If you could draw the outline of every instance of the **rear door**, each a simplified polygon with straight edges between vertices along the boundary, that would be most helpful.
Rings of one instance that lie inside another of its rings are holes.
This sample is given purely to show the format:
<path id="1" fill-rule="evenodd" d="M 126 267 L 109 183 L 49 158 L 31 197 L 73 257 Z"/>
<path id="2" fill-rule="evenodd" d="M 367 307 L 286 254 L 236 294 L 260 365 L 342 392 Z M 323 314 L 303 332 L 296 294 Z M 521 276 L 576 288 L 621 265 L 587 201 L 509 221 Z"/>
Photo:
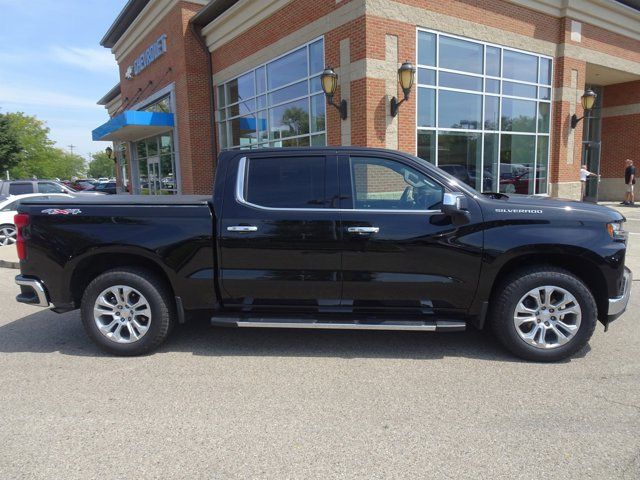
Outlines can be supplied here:
<path id="1" fill-rule="evenodd" d="M 238 307 L 246 311 L 288 308 L 292 311 L 329 311 L 339 305 L 341 293 L 340 277 L 342 238 L 339 227 L 340 213 L 336 207 L 337 195 L 337 159 L 335 154 L 289 152 L 283 151 L 265 154 L 255 150 L 243 157 L 232 160 L 225 188 L 222 219 L 219 225 L 220 278 L 225 307 Z"/>
<path id="2" fill-rule="evenodd" d="M 463 227 L 455 227 L 441 211 L 443 195 L 447 187 L 428 174 L 425 168 L 405 157 L 368 154 L 357 156 L 340 156 L 339 163 L 344 243 L 343 268 L 343 305 L 357 311 L 377 311 L 387 313 L 413 312 L 428 313 L 435 311 L 457 313 L 469 307 L 475 293 L 480 268 L 483 233 L 477 226 L 482 220 L 480 211 L 475 201 L 469 198 L 471 223 Z"/>

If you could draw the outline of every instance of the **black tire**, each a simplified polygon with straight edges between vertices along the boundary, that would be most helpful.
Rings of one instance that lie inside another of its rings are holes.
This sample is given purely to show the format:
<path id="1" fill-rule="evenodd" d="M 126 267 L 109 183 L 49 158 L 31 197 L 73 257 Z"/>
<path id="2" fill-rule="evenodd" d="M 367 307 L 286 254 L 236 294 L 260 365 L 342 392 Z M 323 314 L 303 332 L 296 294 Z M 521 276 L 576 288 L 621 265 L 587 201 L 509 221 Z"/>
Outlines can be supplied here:
<path id="1" fill-rule="evenodd" d="M 563 269 L 551 266 L 540 266 L 516 272 L 503 280 L 498 286 L 492 301 L 490 317 L 491 328 L 502 345 L 517 356 L 526 360 L 541 362 L 554 362 L 570 357 L 583 348 L 592 336 L 597 323 L 597 307 L 594 297 L 586 285 L 578 277 Z M 514 318 L 515 310 L 521 298 L 531 290 L 545 285 L 563 288 L 575 297 L 580 307 L 582 315 L 580 325 L 573 337 L 565 344 L 549 349 L 543 349 L 529 344 L 517 333 Z"/>
<path id="2" fill-rule="evenodd" d="M 133 356 L 146 354 L 158 348 L 167 338 L 175 322 L 175 307 L 170 290 L 164 282 L 151 272 L 141 268 L 117 268 L 108 271 L 95 278 L 86 289 L 83 295 L 81 305 L 81 319 L 88 336 L 103 350 L 118 356 Z M 128 343 L 118 343 L 106 337 L 99 329 L 94 318 L 94 305 L 99 295 L 105 290 L 116 285 L 122 285 L 131 287 L 137 290 L 147 299 L 151 312 L 151 317 L 148 330 L 139 340 Z"/>

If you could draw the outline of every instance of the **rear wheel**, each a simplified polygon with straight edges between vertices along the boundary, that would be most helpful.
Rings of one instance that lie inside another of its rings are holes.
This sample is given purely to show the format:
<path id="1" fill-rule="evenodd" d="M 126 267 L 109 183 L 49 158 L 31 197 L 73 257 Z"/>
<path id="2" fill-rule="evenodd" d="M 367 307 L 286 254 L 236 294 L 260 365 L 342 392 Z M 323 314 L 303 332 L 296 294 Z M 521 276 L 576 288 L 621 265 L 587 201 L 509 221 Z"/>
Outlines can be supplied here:
<path id="1" fill-rule="evenodd" d="M 122 268 L 108 271 L 100 275 L 89 284 L 82 298 L 81 311 L 82 322 L 89 337 L 101 348 L 113 354 L 130 356 L 143 354 L 154 350 L 166 340 L 174 322 L 174 307 L 171 294 L 165 283 L 152 273 L 142 269 Z"/>
<path id="2" fill-rule="evenodd" d="M 12 245 L 16 243 L 16 238 L 17 232 L 15 226 L 10 224 L 6 224 L 4 225 L 0 225 L 0 246 Z"/>
<path id="3" fill-rule="evenodd" d="M 540 267 L 527 271 L 520 271 L 506 279 L 501 285 L 494 299 L 491 321 L 493 331 L 502 344 L 514 354 L 528 360 L 546 362 L 557 361 L 571 356 L 584 347 L 594 332 L 597 321 L 597 307 L 592 294 L 585 284 L 577 277 L 567 271 L 553 267 Z"/>

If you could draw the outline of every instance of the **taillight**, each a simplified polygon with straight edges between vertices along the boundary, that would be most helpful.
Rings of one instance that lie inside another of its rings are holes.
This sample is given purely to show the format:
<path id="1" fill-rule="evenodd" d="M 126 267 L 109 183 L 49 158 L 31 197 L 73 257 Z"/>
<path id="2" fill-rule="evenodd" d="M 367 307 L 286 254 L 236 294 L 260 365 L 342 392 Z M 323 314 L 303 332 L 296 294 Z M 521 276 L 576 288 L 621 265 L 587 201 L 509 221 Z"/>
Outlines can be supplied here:
<path id="1" fill-rule="evenodd" d="M 23 235 L 23 228 L 29 225 L 29 215 L 21 213 L 14 216 L 14 223 L 16 227 L 16 244 L 18 256 L 19 260 L 26 260 L 26 246 L 25 241 Z"/>

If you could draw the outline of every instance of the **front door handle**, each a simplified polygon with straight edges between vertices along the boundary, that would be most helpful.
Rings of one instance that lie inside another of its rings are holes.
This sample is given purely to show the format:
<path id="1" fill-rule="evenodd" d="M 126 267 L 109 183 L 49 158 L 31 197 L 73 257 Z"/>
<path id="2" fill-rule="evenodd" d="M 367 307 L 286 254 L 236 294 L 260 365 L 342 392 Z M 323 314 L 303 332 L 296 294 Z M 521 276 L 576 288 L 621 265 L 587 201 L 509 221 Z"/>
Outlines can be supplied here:
<path id="1" fill-rule="evenodd" d="M 379 227 L 365 226 L 356 226 L 354 227 L 348 227 L 347 229 L 348 233 L 350 233 L 360 235 L 368 235 L 375 234 L 379 232 Z"/>
<path id="2" fill-rule="evenodd" d="M 247 233 L 250 232 L 255 232 L 259 229 L 255 226 L 229 226 L 226 231 L 233 232 Z"/>

